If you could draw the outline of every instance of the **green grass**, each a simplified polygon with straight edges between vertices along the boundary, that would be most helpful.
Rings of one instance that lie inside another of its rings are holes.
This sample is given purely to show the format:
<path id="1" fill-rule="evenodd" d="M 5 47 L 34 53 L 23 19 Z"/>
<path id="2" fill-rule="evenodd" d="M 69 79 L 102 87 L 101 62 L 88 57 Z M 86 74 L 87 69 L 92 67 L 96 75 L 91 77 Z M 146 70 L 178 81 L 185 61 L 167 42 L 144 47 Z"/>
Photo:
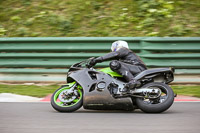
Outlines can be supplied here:
<path id="1" fill-rule="evenodd" d="M 126 0 L 118 0 L 114 1 L 108 0 L 44 0 L 0 0 L 0 37 L 22 37 L 26 36 L 31 37 L 65 37 L 92 36 L 97 37 L 106 36 L 110 37 L 115 36 L 187 36 L 200 36 L 200 0 Z"/>
<path id="2" fill-rule="evenodd" d="M 0 93 L 12 93 L 16 94 L 32 96 L 37 97 L 44 97 L 48 95 L 48 94 L 52 94 L 54 91 L 60 87 L 60 85 L 51 85 L 45 86 L 47 85 L 42 86 L 30 85 L 10 85 L 0 84 Z M 173 89 L 175 93 L 177 93 L 179 95 L 184 95 L 189 96 L 200 97 L 200 86 L 172 86 Z"/>
<path id="3" fill-rule="evenodd" d="M 179 95 L 191 96 L 195 97 L 199 97 L 200 99 L 200 86 L 172 86 L 173 89 L 175 93 L 177 93 Z"/>
<path id="4" fill-rule="evenodd" d="M 44 97 L 48 95 L 48 94 L 52 94 L 55 90 L 59 88 L 59 85 L 47 85 L 49 86 L 45 85 L 44 86 L 28 85 L 10 85 L 0 84 L 0 93 L 12 93 L 22 95 L 26 95 L 36 97 Z"/>

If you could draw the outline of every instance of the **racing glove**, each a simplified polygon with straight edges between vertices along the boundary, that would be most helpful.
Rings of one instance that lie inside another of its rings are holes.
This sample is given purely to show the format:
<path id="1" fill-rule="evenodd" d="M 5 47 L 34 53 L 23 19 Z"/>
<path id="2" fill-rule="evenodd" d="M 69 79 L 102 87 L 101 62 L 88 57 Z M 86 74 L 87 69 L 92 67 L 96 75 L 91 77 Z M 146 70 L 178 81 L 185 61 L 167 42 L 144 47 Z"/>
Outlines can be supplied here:
<path id="1" fill-rule="evenodd" d="M 90 60 L 89 65 L 90 67 L 95 66 L 97 62 L 95 61 L 97 60 L 94 59 Z"/>

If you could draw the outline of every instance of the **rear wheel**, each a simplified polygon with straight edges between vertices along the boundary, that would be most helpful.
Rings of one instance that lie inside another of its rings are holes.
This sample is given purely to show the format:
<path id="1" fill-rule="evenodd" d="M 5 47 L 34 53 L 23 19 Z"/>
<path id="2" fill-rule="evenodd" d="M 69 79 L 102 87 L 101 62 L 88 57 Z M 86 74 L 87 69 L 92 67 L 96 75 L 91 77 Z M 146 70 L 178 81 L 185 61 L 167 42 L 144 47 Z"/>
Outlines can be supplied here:
<path id="1" fill-rule="evenodd" d="M 70 88 L 73 86 L 64 86 L 60 88 L 55 91 L 51 98 L 51 104 L 54 109 L 60 112 L 72 112 L 77 110 L 82 106 L 83 102 L 83 97 L 82 90 L 77 87 L 72 91 L 70 91 Z"/>
<path id="2" fill-rule="evenodd" d="M 152 82 L 154 83 L 149 83 L 143 86 L 142 88 L 149 88 L 153 89 L 151 88 L 160 89 L 162 91 L 161 96 L 155 99 L 141 98 L 136 98 L 136 103 L 140 109 L 144 112 L 149 113 L 160 113 L 165 111 L 173 104 L 174 100 L 174 93 L 172 89 L 166 84 L 162 83 L 158 83 Z"/>

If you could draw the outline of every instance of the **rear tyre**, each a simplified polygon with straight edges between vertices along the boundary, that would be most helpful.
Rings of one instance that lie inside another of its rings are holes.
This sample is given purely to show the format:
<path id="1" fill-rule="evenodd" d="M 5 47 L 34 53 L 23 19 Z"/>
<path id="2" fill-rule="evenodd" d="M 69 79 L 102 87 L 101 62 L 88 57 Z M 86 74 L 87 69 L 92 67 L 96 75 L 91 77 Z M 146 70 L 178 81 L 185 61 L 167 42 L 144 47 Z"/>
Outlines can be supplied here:
<path id="1" fill-rule="evenodd" d="M 172 89 L 166 84 L 162 83 L 152 82 L 154 83 L 149 83 L 141 87 L 144 88 L 158 88 L 162 91 L 162 95 L 159 98 L 155 99 L 136 98 L 136 103 L 139 108 L 144 112 L 149 113 L 160 113 L 165 111 L 173 104 L 174 100 L 174 93 Z"/>
<path id="2" fill-rule="evenodd" d="M 65 102 L 59 100 L 62 95 L 63 92 L 63 96 L 70 88 L 69 86 L 64 86 L 60 88 L 55 91 L 51 98 L 51 104 L 54 109 L 60 112 L 72 112 L 78 110 L 83 104 L 83 97 L 82 90 L 76 88 L 75 91 L 76 91 L 76 95 L 72 93 L 73 94 L 68 95 L 65 95 L 65 97 L 64 101 L 67 101 Z"/>

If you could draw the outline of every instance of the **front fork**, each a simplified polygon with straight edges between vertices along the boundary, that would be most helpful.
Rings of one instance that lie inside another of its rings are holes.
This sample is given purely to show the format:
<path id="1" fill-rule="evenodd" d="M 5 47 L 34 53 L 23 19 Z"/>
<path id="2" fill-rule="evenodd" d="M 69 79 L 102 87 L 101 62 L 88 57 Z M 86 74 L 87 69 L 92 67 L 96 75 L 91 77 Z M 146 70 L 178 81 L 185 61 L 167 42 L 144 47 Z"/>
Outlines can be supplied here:
<path id="1" fill-rule="evenodd" d="M 75 89 L 77 85 L 76 81 L 75 84 L 71 87 L 70 88 L 67 92 L 68 92 L 68 94 L 74 93 L 74 89 Z"/>

